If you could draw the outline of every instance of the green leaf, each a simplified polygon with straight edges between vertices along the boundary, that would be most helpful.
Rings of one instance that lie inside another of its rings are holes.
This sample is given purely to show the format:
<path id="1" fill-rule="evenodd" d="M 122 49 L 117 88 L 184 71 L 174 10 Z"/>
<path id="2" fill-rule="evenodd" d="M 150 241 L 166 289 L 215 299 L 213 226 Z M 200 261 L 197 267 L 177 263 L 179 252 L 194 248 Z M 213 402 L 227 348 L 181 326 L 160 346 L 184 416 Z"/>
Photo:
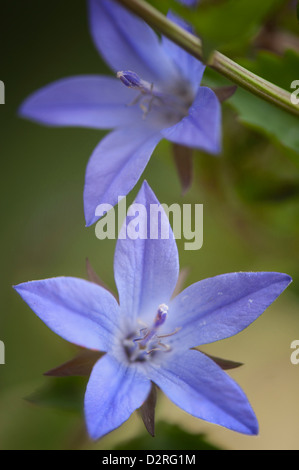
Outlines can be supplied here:
<path id="1" fill-rule="evenodd" d="M 243 90 L 240 90 L 237 96 L 231 100 L 231 104 L 238 112 L 240 121 L 264 133 L 273 140 L 299 153 L 299 119 L 280 109 L 260 99 L 253 96 L 249 93 Z"/>
<path id="2" fill-rule="evenodd" d="M 227 0 L 223 2 L 208 2 L 201 4 L 195 12 L 173 1 L 165 0 L 151 0 L 149 2 L 165 14 L 170 7 L 173 10 L 194 26 L 197 34 L 201 37 L 203 44 L 204 60 L 208 62 L 208 58 L 214 50 L 229 53 L 234 53 L 241 50 L 258 32 L 260 27 L 264 20 L 284 2 L 284 0 Z"/>
<path id="3" fill-rule="evenodd" d="M 278 6 L 283 2 L 280 0 L 229 0 L 218 5 L 202 11 L 198 16 L 195 23 L 196 29 L 198 33 L 205 40 L 214 43 L 216 49 L 223 51 L 230 51 L 239 50 L 241 46 L 247 43 L 258 31 L 261 24 L 268 15 Z"/>
<path id="4" fill-rule="evenodd" d="M 159 422 L 156 427 L 156 437 L 154 438 L 147 434 L 145 434 L 140 437 L 136 438 L 114 448 L 114 450 L 138 450 L 140 449 L 155 450 L 219 450 L 218 448 L 208 442 L 203 434 L 191 434 L 176 425 L 172 425 L 164 422 Z"/>
<path id="5" fill-rule="evenodd" d="M 249 126 L 263 133 L 273 141 L 299 153 L 299 118 L 288 113 L 240 88 L 239 88 L 235 94 L 227 103 L 237 112 L 239 120 L 244 124 Z M 289 50 L 283 57 L 278 57 L 268 52 L 261 52 L 254 61 L 243 60 L 238 62 L 258 75 L 290 91 L 290 87 L 291 83 L 297 75 L 299 68 L 299 55 Z M 204 82 L 209 86 L 222 86 L 229 83 L 229 82 L 216 73 L 209 69 L 205 72 Z"/>
<path id="6" fill-rule="evenodd" d="M 49 378 L 42 387 L 34 392 L 26 398 L 27 401 L 33 404 L 40 406 L 68 411 L 77 412 L 83 410 L 83 403 L 87 380 L 77 377 L 66 377 L 62 378 Z"/>

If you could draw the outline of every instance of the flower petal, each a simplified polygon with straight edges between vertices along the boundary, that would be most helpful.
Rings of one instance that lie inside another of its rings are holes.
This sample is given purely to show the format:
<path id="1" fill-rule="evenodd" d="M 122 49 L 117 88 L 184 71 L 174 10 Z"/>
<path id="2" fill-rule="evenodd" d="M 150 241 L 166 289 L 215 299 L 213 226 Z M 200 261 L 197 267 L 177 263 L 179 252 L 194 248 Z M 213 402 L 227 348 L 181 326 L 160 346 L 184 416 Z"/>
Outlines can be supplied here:
<path id="1" fill-rule="evenodd" d="M 74 126 L 106 129 L 126 124 L 139 118 L 138 108 L 127 105 L 133 100 L 137 93 L 124 87 L 118 79 L 106 76 L 79 76 L 60 80 L 49 85 L 32 94 L 23 104 L 20 109 L 20 115 L 31 120 L 43 123 L 47 125 L 64 126 Z"/>
<path id="2" fill-rule="evenodd" d="M 221 107 L 218 99 L 213 91 L 206 87 L 200 87 L 194 102 L 189 110 L 189 114 L 179 122 L 173 126 L 161 131 L 164 137 L 172 142 L 194 148 L 200 149 L 209 153 L 218 154 L 221 150 Z"/>
<path id="3" fill-rule="evenodd" d="M 162 44 L 165 51 L 167 55 L 171 58 L 178 68 L 178 69 L 185 79 L 186 81 L 191 82 L 194 92 L 196 93 L 200 84 L 205 70 L 205 66 L 198 60 L 190 54 L 176 44 L 174 42 L 163 36 L 162 39 Z M 182 19 L 177 16 L 170 11 L 167 15 L 168 19 L 170 20 L 187 31 L 193 34 L 193 28 L 187 23 Z"/>
<path id="4" fill-rule="evenodd" d="M 172 63 L 165 53 L 156 34 L 146 23 L 130 13 L 125 9 L 111 0 L 89 0 L 90 20 L 91 30 L 94 41 L 100 53 L 114 71 L 125 71 L 130 70 L 136 73 L 143 79 L 151 82 L 158 81 L 165 81 L 169 80 L 170 76 L 176 75 L 176 70 Z"/>
<path id="5" fill-rule="evenodd" d="M 84 280 L 68 277 L 59 277 L 38 281 L 34 281 L 25 283 L 15 286 L 16 290 L 33 311 L 45 322 L 45 324 L 57 334 L 66 340 L 86 348 L 104 351 L 108 350 L 114 342 L 114 337 L 119 327 L 119 307 L 116 301 L 112 295 L 104 289 L 99 286 Z"/>
<path id="6" fill-rule="evenodd" d="M 185 411 L 196 417 L 244 434 L 258 434 L 258 424 L 254 413 L 244 393 L 237 384 L 210 359 L 198 351 L 191 350 L 178 355 L 170 354 L 169 359 L 158 367 L 153 364 L 149 363 L 148 368 L 148 375 L 174 403 Z"/>
<path id="7" fill-rule="evenodd" d="M 91 374 L 85 397 L 85 412 L 88 431 L 91 437 L 96 440 L 115 429 L 125 422 L 135 410 L 141 406 L 146 399 L 151 389 L 151 382 L 142 375 L 133 367 L 128 367 L 120 363 L 110 356 L 106 354 L 95 366 Z"/>
<path id="8" fill-rule="evenodd" d="M 96 214 L 96 208 L 101 204 L 109 204 L 113 206 L 117 204 L 119 196 L 126 196 L 133 188 L 137 182 L 145 168 L 149 160 L 154 149 L 162 137 L 159 132 L 144 125 L 142 126 L 134 126 L 130 128 L 122 128 L 111 133 L 103 139 L 95 150 L 89 161 L 86 172 L 84 195 L 84 202 L 85 216 L 87 225 L 91 225 L 100 218 Z"/>
<path id="9" fill-rule="evenodd" d="M 186 6 L 192 7 L 197 6 L 200 1 L 201 0 L 176 0 L 183 4 L 188 5 Z"/>
<path id="10" fill-rule="evenodd" d="M 247 327 L 262 314 L 290 284 L 291 279 L 287 274 L 261 272 L 259 273 L 231 273 L 203 280 L 190 286 L 174 299 L 170 307 L 171 314 L 168 321 L 172 327 L 183 327 L 180 331 L 169 340 L 185 348 L 193 347 L 224 339 L 233 336 Z"/>
<path id="11" fill-rule="evenodd" d="M 135 202 L 144 208 L 145 213 L 139 226 L 139 233 L 144 234 L 144 239 L 139 238 L 135 240 L 128 238 L 122 240 L 133 217 L 128 216 L 121 230 L 116 246 L 114 267 L 116 284 L 118 288 L 121 310 L 129 322 L 136 321 L 137 317 L 152 322 L 160 304 L 168 303 L 177 283 L 179 272 L 179 264 L 177 246 L 166 214 L 148 184 L 144 182 Z M 152 212 L 155 207 L 161 209 L 160 225 Z M 159 224 L 161 229 L 154 233 Z M 164 233 L 165 239 L 162 239 Z"/>

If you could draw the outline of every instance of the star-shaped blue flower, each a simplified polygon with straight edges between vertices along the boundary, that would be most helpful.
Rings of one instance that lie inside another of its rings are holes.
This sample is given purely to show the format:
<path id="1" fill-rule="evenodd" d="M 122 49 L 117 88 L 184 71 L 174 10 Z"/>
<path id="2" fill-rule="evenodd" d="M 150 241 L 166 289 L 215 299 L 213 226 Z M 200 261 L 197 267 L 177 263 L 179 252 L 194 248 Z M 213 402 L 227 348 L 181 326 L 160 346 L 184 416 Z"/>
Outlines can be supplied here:
<path id="1" fill-rule="evenodd" d="M 132 217 L 128 217 L 124 224 L 116 247 L 114 268 L 119 297 L 119 304 L 111 293 L 96 284 L 76 278 L 64 277 L 24 283 L 14 287 L 37 315 L 56 333 L 65 339 L 82 347 L 107 352 L 93 367 L 85 397 L 85 411 L 88 430 L 92 438 L 97 439 L 121 425 L 148 398 L 152 381 L 179 407 L 194 416 L 245 434 L 257 434 L 258 424 L 254 413 L 243 391 L 212 359 L 192 348 L 233 336 L 247 327 L 278 297 L 291 281 L 289 275 L 272 272 L 226 274 L 195 283 L 172 299 L 178 279 L 179 265 L 177 248 L 166 214 L 162 210 L 161 221 L 161 232 L 164 236 L 153 239 L 144 236 L 135 240 L 124 237 Z M 135 202 L 146 207 L 148 216 L 143 218 L 139 233 L 150 235 L 150 204 L 160 204 L 148 185 L 144 183 Z M 165 238 L 166 229 L 170 231 L 170 238 Z"/>
<path id="2" fill-rule="evenodd" d="M 102 140 L 93 153 L 87 167 L 84 194 L 85 219 L 88 226 L 92 224 L 99 218 L 95 215 L 96 207 L 101 204 L 117 205 L 119 196 L 126 196 L 138 181 L 159 141 L 164 138 L 172 142 L 214 154 L 219 153 L 221 148 L 221 106 L 214 92 L 209 88 L 200 86 L 205 66 L 165 37 L 161 41 L 148 25 L 111 0 L 89 0 L 89 12 L 91 31 L 96 47 L 117 76 L 81 76 L 60 80 L 35 93 L 25 101 L 20 110 L 22 116 L 48 125 L 65 126 L 81 126 L 101 129 L 116 128 Z M 188 28 L 182 21 L 170 14 L 171 19 Z"/>

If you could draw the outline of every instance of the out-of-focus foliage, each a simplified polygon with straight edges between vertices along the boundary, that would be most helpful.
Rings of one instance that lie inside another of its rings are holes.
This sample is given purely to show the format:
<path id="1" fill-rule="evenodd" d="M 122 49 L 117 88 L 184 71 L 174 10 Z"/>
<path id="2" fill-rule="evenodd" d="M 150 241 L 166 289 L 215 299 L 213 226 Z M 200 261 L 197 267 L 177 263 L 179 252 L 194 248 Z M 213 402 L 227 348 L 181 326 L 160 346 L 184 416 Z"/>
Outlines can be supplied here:
<path id="1" fill-rule="evenodd" d="M 155 428 L 156 439 L 149 435 L 145 429 L 141 436 L 135 438 L 115 447 L 114 450 L 126 450 L 147 449 L 155 450 L 162 449 L 175 450 L 182 449 L 187 450 L 191 449 L 196 450 L 217 450 L 217 447 L 209 443 L 203 434 L 195 434 L 189 433 L 178 426 L 169 424 L 164 422 L 159 422 Z M 82 415 L 83 405 L 83 401 L 87 380 L 76 377 L 66 377 L 62 378 L 53 378 L 47 379 L 43 386 L 39 388 L 33 393 L 26 397 L 26 401 L 37 406 L 42 407 L 80 414 Z M 83 424 L 83 416 L 82 418 L 82 426 Z"/>
<path id="2" fill-rule="evenodd" d="M 196 33 L 203 39 L 204 55 L 206 59 L 214 49 L 231 54 L 239 51 L 250 42 L 253 36 L 257 34 L 265 18 L 277 9 L 285 0 L 230 0 L 210 2 L 202 2 L 195 12 L 188 9 L 180 5 L 173 4 L 174 2 L 170 0 L 163 1 L 163 5 L 156 0 L 150 0 L 151 3 L 165 13 L 171 8 L 193 25 Z"/>
<path id="3" fill-rule="evenodd" d="M 237 58 L 237 62 L 249 70 L 286 90 L 291 92 L 291 84 L 297 77 L 299 66 L 299 55 L 294 51 L 286 51 L 283 57 L 273 53 L 263 52 L 256 52 L 254 42 L 256 38 L 263 30 L 263 24 L 269 24 L 273 39 L 269 38 L 268 43 L 272 41 L 274 47 L 274 32 L 280 28 L 279 23 L 285 17 L 290 19 L 290 24 L 292 29 L 295 15 L 295 10 L 290 3 L 283 0 L 226 0 L 217 2 L 203 2 L 195 12 L 176 4 L 172 8 L 187 19 L 194 26 L 196 31 L 203 40 L 204 59 L 208 60 L 210 53 L 215 50 L 219 50 L 233 57 L 237 54 L 243 54 Z M 241 122 L 258 130 L 275 141 L 299 153 L 299 118 L 240 88 L 229 103 L 237 112 Z M 205 75 L 204 82 L 208 85 L 222 86 L 230 83 L 219 74 L 208 69 Z M 171 4 L 162 6 L 166 10 Z M 157 6 L 155 0 L 150 1 Z M 289 44 L 293 41 L 289 39 Z"/>
<path id="4" fill-rule="evenodd" d="M 35 405 L 58 409 L 66 411 L 78 412 L 82 413 L 84 395 L 87 383 L 87 380 L 77 377 L 65 377 L 63 378 L 48 378 L 44 385 L 30 395 L 26 397 L 27 401 Z"/>
<path id="5" fill-rule="evenodd" d="M 258 97 L 240 88 L 239 88 L 233 97 L 227 103 L 237 111 L 240 121 L 258 130 L 273 140 L 295 151 L 299 154 L 299 118 L 288 113 Z M 261 52 L 256 56 L 254 60 L 238 60 L 240 64 L 262 77 L 269 80 L 290 92 L 290 86 L 299 68 L 299 55 L 292 51 L 287 51 L 283 57 L 276 56 L 272 53 L 268 52 Z M 205 75 L 205 83 L 216 86 L 222 86 L 229 83 L 218 74 L 208 69 Z"/>
<path id="6" fill-rule="evenodd" d="M 206 436 L 202 434 L 191 434 L 176 425 L 171 425 L 164 422 L 159 422 L 156 427 L 156 434 L 160 439 L 156 439 L 146 434 L 133 439 L 119 446 L 116 446 L 114 450 L 134 450 L 138 449 L 157 450 L 212 450 L 221 450 L 217 447 L 212 445 L 206 440 Z"/>

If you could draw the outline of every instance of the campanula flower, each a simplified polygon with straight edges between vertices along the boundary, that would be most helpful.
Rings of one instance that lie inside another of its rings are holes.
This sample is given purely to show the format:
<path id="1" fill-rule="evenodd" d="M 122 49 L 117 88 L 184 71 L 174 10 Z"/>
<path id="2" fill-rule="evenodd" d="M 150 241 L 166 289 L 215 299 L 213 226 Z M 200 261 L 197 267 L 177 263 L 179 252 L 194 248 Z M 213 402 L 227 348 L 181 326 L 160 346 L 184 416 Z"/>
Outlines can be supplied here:
<path id="1" fill-rule="evenodd" d="M 159 141 L 164 138 L 187 147 L 201 149 L 212 154 L 218 154 L 221 149 L 221 107 L 218 99 L 211 89 L 200 85 L 205 66 L 165 37 L 160 41 L 155 33 L 146 23 L 130 13 L 112 0 L 88 0 L 91 33 L 98 51 L 114 72 L 116 76 L 81 76 L 64 79 L 45 87 L 28 98 L 22 106 L 20 112 L 22 116 L 47 125 L 66 126 L 80 126 L 101 129 L 115 128 L 112 132 L 102 140 L 92 154 L 86 170 L 84 197 L 84 207 L 86 224 L 91 225 L 99 218 L 95 214 L 97 206 L 101 204 L 117 205 L 119 196 L 126 196 L 138 181 Z M 170 13 L 169 17 L 182 26 L 191 29 L 184 22 Z"/>
<path id="2" fill-rule="evenodd" d="M 107 353 L 94 365 L 88 384 L 85 397 L 85 412 L 88 431 L 92 438 L 97 439 L 118 427 L 128 419 L 132 413 L 146 401 L 154 382 L 177 406 L 194 416 L 238 432 L 252 435 L 258 433 L 258 424 L 254 413 L 243 391 L 213 360 L 194 348 L 233 336 L 247 327 L 281 294 L 291 281 L 289 275 L 271 272 L 225 274 L 195 283 L 173 298 L 173 293 L 178 280 L 179 264 L 177 247 L 166 215 L 161 207 L 160 235 L 150 240 L 150 204 L 160 204 L 148 185 L 144 183 L 135 201 L 147 209 L 139 226 L 139 238 L 133 239 L 126 236 L 133 216 L 129 214 L 123 226 L 116 246 L 114 268 L 119 297 L 119 304 L 111 293 L 94 283 L 72 277 L 63 277 L 24 283 L 14 287 L 37 315 L 56 333 L 65 339 L 82 347 Z M 164 236 L 168 229 L 169 237 Z"/>

